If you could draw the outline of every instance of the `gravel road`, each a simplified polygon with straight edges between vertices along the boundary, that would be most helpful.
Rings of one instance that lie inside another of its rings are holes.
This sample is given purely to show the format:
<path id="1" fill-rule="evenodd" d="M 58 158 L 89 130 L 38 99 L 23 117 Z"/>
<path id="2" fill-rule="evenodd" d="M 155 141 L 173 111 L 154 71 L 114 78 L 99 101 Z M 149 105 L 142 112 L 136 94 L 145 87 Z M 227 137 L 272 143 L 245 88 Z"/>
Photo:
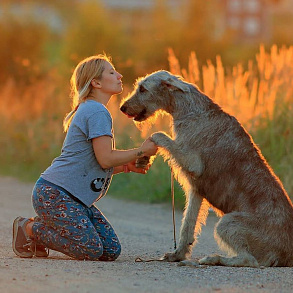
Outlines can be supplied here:
<path id="1" fill-rule="evenodd" d="M 160 293 L 180 292 L 184 293 L 203 292 L 293 292 L 293 268 L 271 268 L 259 269 L 251 268 L 207 267 L 196 268 L 190 267 L 182 267 L 175 263 L 155 262 L 135 262 L 135 257 L 150 258 L 156 258 L 173 249 L 173 233 L 171 207 L 167 205 L 153 205 L 129 202 L 112 198 L 108 194 L 97 205 L 111 222 L 120 238 L 122 246 L 122 255 L 114 262 L 102 262 L 80 261 L 75 260 L 51 250 L 49 259 L 22 259 L 15 256 L 11 248 L 12 232 L 12 223 L 15 217 L 21 215 L 27 217 L 34 216 L 30 196 L 33 184 L 22 183 L 12 178 L 0 177 L 0 293 L 52 292 L 56 293 L 78 292 L 129 293 L 156 292 Z M 203 227 L 199 242 L 193 253 L 193 258 L 199 258 L 219 251 L 213 237 L 213 228 L 217 218 L 212 212 L 208 218 L 207 225 Z M 176 216 L 177 238 L 178 236 L 182 213 L 177 211 Z"/>

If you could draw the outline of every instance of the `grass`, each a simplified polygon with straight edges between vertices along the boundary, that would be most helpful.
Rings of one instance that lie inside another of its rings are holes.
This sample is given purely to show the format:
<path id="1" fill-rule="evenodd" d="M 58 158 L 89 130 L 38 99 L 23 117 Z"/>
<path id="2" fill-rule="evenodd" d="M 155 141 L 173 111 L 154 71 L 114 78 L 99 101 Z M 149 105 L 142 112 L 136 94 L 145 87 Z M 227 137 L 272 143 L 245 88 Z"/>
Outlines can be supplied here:
<path id="1" fill-rule="evenodd" d="M 293 47 L 282 47 L 272 46 L 268 52 L 262 45 L 254 60 L 250 60 L 246 65 L 240 62 L 232 68 L 225 67 L 222 63 L 221 57 L 217 56 L 216 61 L 207 60 L 206 64 L 200 68 L 195 52 L 191 52 L 187 69 L 181 68 L 179 61 L 170 49 L 169 54 L 170 71 L 176 74 L 183 75 L 185 79 L 196 84 L 227 111 L 238 118 L 251 134 L 277 175 L 282 181 L 291 198 L 293 194 L 292 172 L 293 154 L 293 119 L 291 114 L 293 105 Z M 56 69 L 33 84 L 25 87 L 18 87 L 15 81 L 11 80 L 0 87 L 0 131 L 4 134 L 0 138 L 0 174 L 14 176 L 26 181 L 34 181 L 51 162 L 53 158 L 59 155 L 64 137 L 62 122 L 65 113 L 69 111 L 69 88 Z M 168 165 L 161 158 L 157 158 L 147 175 L 131 174 L 120 174 L 115 176 L 110 187 L 109 193 L 116 197 L 120 197 L 151 202 L 161 202 L 170 200 L 170 171 Z M 116 97 L 111 100 L 109 108 L 113 118 L 117 148 L 131 148 L 139 145 L 150 133 L 160 130 L 168 131 L 169 120 L 167 116 L 161 117 L 151 129 L 144 128 L 141 133 L 128 118 L 119 112 L 120 97 Z M 176 183 L 175 188 L 177 206 L 183 207 L 184 203 L 184 198 L 180 188 Z M 132 89 L 125 88 L 125 93 Z"/>
<path id="2" fill-rule="evenodd" d="M 281 98 L 281 101 L 277 100 L 271 118 L 265 117 L 259 120 L 259 125 L 252 132 L 255 139 L 256 143 L 260 145 L 263 154 L 267 159 L 277 175 L 279 176 L 289 194 L 292 198 L 293 185 L 292 180 L 293 152 L 293 140 L 292 136 L 293 122 L 292 114 L 293 108 L 293 102 L 289 102 L 285 103 Z"/>

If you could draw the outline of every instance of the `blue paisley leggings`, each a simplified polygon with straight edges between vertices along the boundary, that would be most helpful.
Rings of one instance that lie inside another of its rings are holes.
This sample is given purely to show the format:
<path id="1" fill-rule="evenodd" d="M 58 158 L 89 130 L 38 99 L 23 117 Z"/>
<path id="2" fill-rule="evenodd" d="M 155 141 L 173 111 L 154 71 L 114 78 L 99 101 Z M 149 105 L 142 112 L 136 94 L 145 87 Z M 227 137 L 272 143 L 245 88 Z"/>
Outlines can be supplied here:
<path id="1" fill-rule="evenodd" d="M 75 200 L 62 188 L 40 178 L 37 182 L 34 188 L 32 198 L 34 208 L 38 216 L 35 218 L 35 222 L 33 226 L 33 234 L 36 243 L 44 245 L 49 248 L 63 253 L 76 259 L 87 260 L 94 260 L 113 261 L 120 255 L 121 247 L 118 238 L 111 225 L 102 213 L 93 205 L 90 208 Z"/>

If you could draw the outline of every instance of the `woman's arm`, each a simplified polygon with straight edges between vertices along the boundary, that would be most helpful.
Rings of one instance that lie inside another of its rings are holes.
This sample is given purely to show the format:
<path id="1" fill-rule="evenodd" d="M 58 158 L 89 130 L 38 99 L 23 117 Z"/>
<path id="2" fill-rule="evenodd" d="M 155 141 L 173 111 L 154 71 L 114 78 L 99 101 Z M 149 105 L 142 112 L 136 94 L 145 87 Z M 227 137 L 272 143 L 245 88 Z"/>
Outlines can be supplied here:
<path id="1" fill-rule="evenodd" d="M 145 140 L 142 145 L 138 148 L 127 150 L 117 150 L 112 148 L 112 138 L 109 136 L 103 136 L 92 139 L 93 147 L 95 154 L 97 160 L 103 169 L 106 169 L 112 167 L 116 167 L 124 165 L 134 161 L 139 158 L 145 156 L 151 156 L 156 154 L 157 150 L 157 146 L 149 139 Z"/>

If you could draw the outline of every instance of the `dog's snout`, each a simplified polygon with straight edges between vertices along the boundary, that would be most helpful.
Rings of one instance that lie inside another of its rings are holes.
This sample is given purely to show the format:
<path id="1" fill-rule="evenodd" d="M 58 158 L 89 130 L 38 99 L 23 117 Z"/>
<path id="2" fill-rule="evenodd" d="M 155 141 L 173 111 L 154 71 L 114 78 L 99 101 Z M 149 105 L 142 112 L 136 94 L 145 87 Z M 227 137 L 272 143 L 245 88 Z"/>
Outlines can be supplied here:
<path id="1" fill-rule="evenodd" d="M 120 108 L 120 112 L 121 110 L 124 114 L 126 111 L 126 106 L 122 105 Z"/>

